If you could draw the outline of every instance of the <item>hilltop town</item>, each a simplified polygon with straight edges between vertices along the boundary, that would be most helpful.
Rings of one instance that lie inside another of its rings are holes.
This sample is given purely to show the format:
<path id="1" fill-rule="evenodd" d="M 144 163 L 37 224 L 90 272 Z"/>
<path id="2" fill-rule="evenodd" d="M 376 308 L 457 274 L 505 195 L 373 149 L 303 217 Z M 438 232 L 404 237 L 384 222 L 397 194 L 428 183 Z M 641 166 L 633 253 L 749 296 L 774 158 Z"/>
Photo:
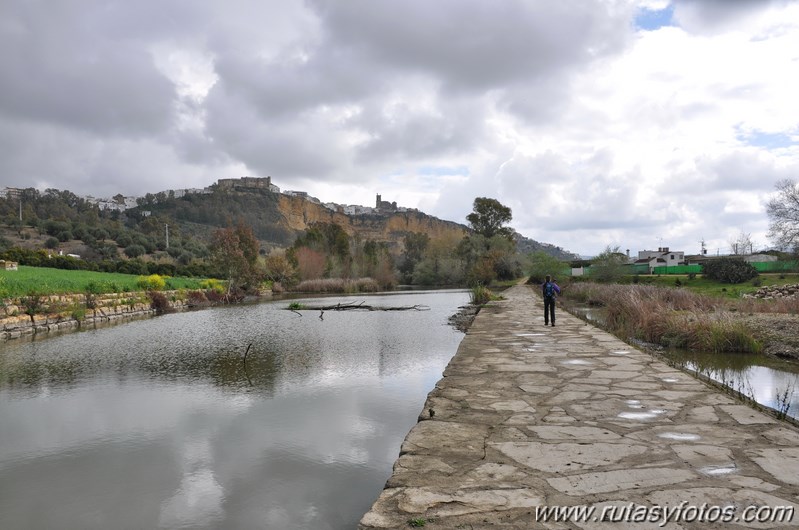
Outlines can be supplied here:
<path id="1" fill-rule="evenodd" d="M 197 188 L 171 189 L 160 192 L 156 195 L 164 194 L 167 198 L 179 198 L 194 194 L 209 194 L 216 190 L 245 192 L 250 191 L 266 191 L 291 197 L 300 197 L 308 201 L 322 206 L 334 212 L 350 215 L 365 215 L 377 213 L 402 212 L 416 212 L 418 209 L 398 206 L 396 202 L 383 201 L 381 195 L 377 193 L 375 206 L 351 205 L 343 205 L 332 202 L 323 203 L 317 198 L 310 195 L 306 191 L 290 190 L 281 191 L 278 186 L 272 183 L 270 176 L 264 177 L 254 177 L 246 176 L 239 178 L 226 178 L 218 179 L 216 183 L 204 188 Z M 124 211 L 141 206 L 148 202 L 144 196 L 126 196 L 119 194 L 109 198 L 100 198 L 90 195 L 78 196 L 103 210 Z M 7 187 L 0 190 L 0 197 L 19 198 L 23 188 Z"/>

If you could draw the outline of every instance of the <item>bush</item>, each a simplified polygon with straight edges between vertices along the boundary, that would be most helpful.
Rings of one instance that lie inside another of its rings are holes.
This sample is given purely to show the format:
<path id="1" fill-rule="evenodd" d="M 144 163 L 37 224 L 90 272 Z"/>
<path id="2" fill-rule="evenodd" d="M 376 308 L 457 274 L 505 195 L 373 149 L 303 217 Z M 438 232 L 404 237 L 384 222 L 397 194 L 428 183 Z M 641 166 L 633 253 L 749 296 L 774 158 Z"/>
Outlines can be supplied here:
<path id="1" fill-rule="evenodd" d="M 223 282 L 217 279 L 210 278 L 212 279 L 207 279 L 200 282 L 200 288 L 209 291 L 213 291 L 219 294 L 223 294 L 225 291 L 225 286 Z"/>
<path id="2" fill-rule="evenodd" d="M 189 291 L 187 298 L 187 303 L 189 307 L 202 306 L 209 305 L 209 301 L 205 294 L 201 291 Z"/>
<path id="3" fill-rule="evenodd" d="M 758 272 L 752 265 L 739 258 L 720 258 L 705 263 L 703 267 L 703 273 L 706 277 L 723 283 L 736 284 L 742 283 L 757 276 Z"/>
<path id="4" fill-rule="evenodd" d="M 148 297 L 150 298 L 150 302 L 151 308 L 155 310 L 159 314 L 166 312 L 170 309 L 169 303 L 166 297 L 163 293 L 152 291 L 148 291 Z"/>
<path id="5" fill-rule="evenodd" d="M 125 255 L 131 258 L 135 258 L 140 256 L 145 253 L 145 249 L 142 245 L 138 244 L 134 244 L 127 246 L 124 250 Z"/>
<path id="6" fill-rule="evenodd" d="M 144 290 L 149 291 L 160 291 L 164 289 L 166 285 L 165 279 L 159 275 L 155 274 L 147 276 L 141 276 L 138 278 L 137 285 Z"/>
<path id="7" fill-rule="evenodd" d="M 471 289 L 470 296 L 470 303 L 476 305 L 481 305 L 485 304 L 491 300 L 494 294 L 486 287 L 482 285 L 476 285 Z"/>

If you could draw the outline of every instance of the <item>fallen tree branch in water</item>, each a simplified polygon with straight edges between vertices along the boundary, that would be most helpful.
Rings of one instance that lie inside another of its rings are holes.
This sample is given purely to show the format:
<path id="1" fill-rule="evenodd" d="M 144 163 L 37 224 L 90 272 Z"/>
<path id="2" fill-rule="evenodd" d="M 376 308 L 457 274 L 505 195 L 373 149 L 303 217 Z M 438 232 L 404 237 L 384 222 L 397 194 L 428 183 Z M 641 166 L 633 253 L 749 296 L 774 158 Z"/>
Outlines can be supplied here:
<path id="1" fill-rule="evenodd" d="M 333 305 L 322 306 L 318 305 L 308 305 L 296 303 L 292 303 L 289 307 L 285 308 L 293 312 L 304 311 L 320 311 L 320 320 L 324 311 L 344 311 L 351 310 L 374 311 L 406 311 L 410 310 L 421 311 L 425 311 L 430 310 L 430 307 L 425 305 L 401 306 L 378 306 L 366 305 L 364 301 L 359 303 L 348 303 L 344 304 L 340 303 Z"/>

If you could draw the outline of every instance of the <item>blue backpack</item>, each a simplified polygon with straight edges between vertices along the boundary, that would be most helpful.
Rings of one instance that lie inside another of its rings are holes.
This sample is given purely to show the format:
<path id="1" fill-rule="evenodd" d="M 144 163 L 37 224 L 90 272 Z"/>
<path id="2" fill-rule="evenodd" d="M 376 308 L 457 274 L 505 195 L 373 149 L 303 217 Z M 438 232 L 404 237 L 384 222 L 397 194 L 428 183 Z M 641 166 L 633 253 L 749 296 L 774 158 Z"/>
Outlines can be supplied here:
<path id="1" fill-rule="evenodd" d="M 554 286 L 551 282 L 546 282 L 544 285 L 543 289 L 544 297 L 547 298 L 554 298 L 556 293 Z"/>

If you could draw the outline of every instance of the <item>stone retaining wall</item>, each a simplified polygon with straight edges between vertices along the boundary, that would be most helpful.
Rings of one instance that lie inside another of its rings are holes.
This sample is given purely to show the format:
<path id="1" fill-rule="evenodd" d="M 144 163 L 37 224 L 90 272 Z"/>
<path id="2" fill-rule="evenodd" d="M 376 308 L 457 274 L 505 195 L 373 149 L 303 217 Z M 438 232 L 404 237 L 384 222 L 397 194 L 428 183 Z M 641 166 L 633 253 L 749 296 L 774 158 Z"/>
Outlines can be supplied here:
<path id="1" fill-rule="evenodd" d="M 132 292 L 128 293 L 114 293 L 99 295 L 94 299 L 94 308 L 89 310 L 86 306 L 87 300 L 85 294 L 42 297 L 38 300 L 43 308 L 32 316 L 26 313 L 25 298 L 3 300 L 0 309 L 0 340 L 7 340 L 35 334 L 62 331 L 125 319 L 155 314 L 156 310 L 151 307 L 150 299 L 145 292 Z M 164 291 L 170 310 L 181 310 L 186 308 L 187 304 L 177 291 Z"/>

